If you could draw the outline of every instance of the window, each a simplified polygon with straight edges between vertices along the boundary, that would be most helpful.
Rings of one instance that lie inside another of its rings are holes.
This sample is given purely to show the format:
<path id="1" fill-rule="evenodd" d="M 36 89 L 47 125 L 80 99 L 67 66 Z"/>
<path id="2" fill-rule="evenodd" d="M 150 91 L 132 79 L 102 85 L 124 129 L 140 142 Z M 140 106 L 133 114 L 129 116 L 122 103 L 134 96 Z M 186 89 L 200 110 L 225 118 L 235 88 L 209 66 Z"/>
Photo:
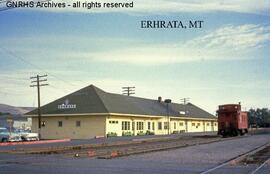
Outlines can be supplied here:
<path id="1" fill-rule="evenodd" d="M 162 130 L 162 122 L 158 122 L 158 129 L 161 130 Z"/>
<path id="2" fill-rule="evenodd" d="M 155 130 L 155 124 L 156 123 L 152 122 L 152 130 Z"/>
<path id="3" fill-rule="evenodd" d="M 118 124 L 118 121 L 114 120 L 110 120 L 109 123 L 112 124 Z"/>
<path id="4" fill-rule="evenodd" d="M 168 129 L 168 122 L 164 122 L 164 129 Z"/>
<path id="5" fill-rule="evenodd" d="M 207 126 L 210 126 L 209 122 L 208 124 L 207 122 Z"/>
<path id="6" fill-rule="evenodd" d="M 132 130 L 135 130 L 135 122 L 132 122 Z"/>
<path id="7" fill-rule="evenodd" d="M 148 130 L 152 129 L 151 128 L 151 122 L 148 122 Z"/>
<path id="8" fill-rule="evenodd" d="M 176 129 L 176 122 L 174 122 L 174 129 Z"/>
<path id="9" fill-rule="evenodd" d="M 195 123 L 192 123 L 192 126 L 195 126 Z"/>
<path id="10" fill-rule="evenodd" d="M 137 122 L 137 130 L 143 130 L 144 128 L 144 123 L 142 122 Z"/>
<path id="11" fill-rule="evenodd" d="M 45 127 L 45 121 L 42 121 L 41 124 L 42 127 Z"/>
<path id="12" fill-rule="evenodd" d="M 128 121 L 122 121 L 122 130 L 130 130 L 130 122 Z"/>
<path id="13" fill-rule="evenodd" d="M 214 126 L 217 126 L 217 123 L 214 123 Z"/>
<path id="14" fill-rule="evenodd" d="M 81 122 L 80 121 L 76 121 L 76 127 L 80 127 L 81 126 Z"/>
<path id="15" fill-rule="evenodd" d="M 181 122 L 180 121 L 179 126 L 183 126 L 183 122 Z"/>
<path id="16" fill-rule="evenodd" d="M 62 127 L 63 126 L 63 122 L 62 121 L 58 121 L 58 127 Z"/>
<path id="17" fill-rule="evenodd" d="M 200 126 L 200 123 L 197 123 L 197 126 Z"/>

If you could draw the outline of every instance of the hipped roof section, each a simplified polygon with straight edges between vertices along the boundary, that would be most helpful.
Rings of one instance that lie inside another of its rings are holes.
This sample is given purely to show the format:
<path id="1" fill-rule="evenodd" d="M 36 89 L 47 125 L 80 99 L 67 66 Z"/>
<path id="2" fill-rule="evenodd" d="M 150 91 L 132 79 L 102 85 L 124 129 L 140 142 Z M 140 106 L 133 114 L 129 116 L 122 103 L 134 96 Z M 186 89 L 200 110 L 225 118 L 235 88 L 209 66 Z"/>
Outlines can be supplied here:
<path id="1" fill-rule="evenodd" d="M 162 101 L 155 100 L 123 95 L 111 93 L 106 92 L 92 85 L 86 87 L 75 92 L 58 99 L 52 102 L 41 107 L 41 113 L 48 115 L 59 115 L 57 114 L 66 115 L 75 114 L 108 113 L 114 113 L 125 114 L 138 115 L 161 116 L 166 116 L 168 115 L 176 117 L 188 117 L 197 118 L 216 119 L 215 116 L 196 106 L 190 103 L 185 105 L 181 104 L 173 103 L 168 104 L 168 109 L 167 104 Z M 58 106 L 66 102 L 67 100 L 69 104 L 75 104 L 76 108 L 63 109 L 59 109 Z M 25 114 L 26 115 L 37 115 L 37 109 L 32 111 Z M 186 115 L 182 113 L 186 110 Z"/>

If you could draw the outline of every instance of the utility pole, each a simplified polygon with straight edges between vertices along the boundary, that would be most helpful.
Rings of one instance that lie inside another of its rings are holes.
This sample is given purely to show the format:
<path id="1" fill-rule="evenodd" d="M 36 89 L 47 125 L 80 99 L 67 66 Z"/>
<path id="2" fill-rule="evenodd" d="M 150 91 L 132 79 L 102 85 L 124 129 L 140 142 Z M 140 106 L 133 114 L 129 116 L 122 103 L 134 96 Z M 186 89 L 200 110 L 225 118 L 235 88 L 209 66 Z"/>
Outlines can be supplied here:
<path id="1" fill-rule="evenodd" d="M 167 133 L 169 136 L 170 132 L 170 121 L 169 108 L 169 103 L 173 102 L 170 100 L 172 99 L 165 99 L 164 102 L 166 103 L 167 109 L 167 131 L 168 131 Z"/>
<path id="2" fill-rule="evenodd" d="M 179 100 L 185 105 L 187 104 L 187 102 L 191 99 L 189 98 L 183 98 Z"/>
<path id="3" fill-rule="evenodd" d="M 186 106 L 187 102 L 191 99 L 189 98 L 183 98 L 179 100 L 183 103 L 184 107 L 184 113 L 186 117 L 187 115 L 187 111 Z M 186 132 L 188 132 L 188 122 L 189 121 L 185 120 L 185 124 Z"/>
<path id="4" fill-rule="evenodd" d="M 187 115 L 186 113 L 187 111 L 186 110 L 186 106 L 187 102 L 191 99 L 189 98 L 183 98 L 179 100 L 183 103 L 184 106 L 184 110 L 186 116 Z"/>
<path id="5" fill-rule="evenodd" d="M 122 94 L 124 95 L 128 95 L 129 96 L 133 94 L 135 94 L 135 87 L 134 86 L 132 87 L 126 86 L 128 87 L 122 87 L 122 91 L 123 89 Z"/>
<path id="6" fill-rule="evenodd" d="M 36 76 L 30 77 L 30 79 L 34 79 L 35 80 L 30 82 L 33 83 L 37 83 L 34 85 L 30 85 L 30 87 L 37 87 L 38 99 L 38 131 L 39 139 L 41 139 L 41 116 L 40 101 L 40 88 L 41 86 L 45 86 L 49 85 L 47 83 L 43 84 L 40 83 L 43 82 L 47 81 L 47 79 L 41 79 L 47 77 L 47 75 L 38 75 Z"/>

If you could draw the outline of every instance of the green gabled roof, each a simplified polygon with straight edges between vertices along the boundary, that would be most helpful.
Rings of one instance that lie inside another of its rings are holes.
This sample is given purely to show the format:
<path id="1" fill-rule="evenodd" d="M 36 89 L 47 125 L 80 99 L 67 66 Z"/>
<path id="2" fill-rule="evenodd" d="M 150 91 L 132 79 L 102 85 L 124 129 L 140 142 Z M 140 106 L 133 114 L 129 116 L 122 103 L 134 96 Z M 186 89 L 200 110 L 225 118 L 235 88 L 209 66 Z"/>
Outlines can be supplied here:
<path id="1" fill-rule="evenodd" d="M 91 85 L 72 93 L 54 101 L 41 107 L 42 114 L 69 114 L 88 113 L 107 113 L 108 111 L 105 107 L 97 92 L 97 91 L 101 90 L 92 85 Z M 58 109 L 58 106 L 64 104 L 67 100 L 69 104 L 76 104 L 76 108 L 68 109 Z M 28 115 L 37 114 L 37 109 L 25 114 Z"/>
<path id="2" fill-rule="evenodd" d="M 70 114 L 103 113 L 112 113 L 131 114 L 138 115 L 161 116 L 167 116 L 167 107 L 166 103 L 155 100 L 123 95 L 110 93 L 104 91 L 98 88 L 93 85 L 91 85 L 84 88 L 73 93 L 56 100 L 48 104 L 41 107 L 42 114 Z M 177 117 L 182 116 L 179 111 L 187 111 L 188 115 L 193 118 L 204 118 L 215 119 L 216 117 L 209 113 L 194 105 L 190 103 L 186 105 L 171 103 L 168 110 L 170 116 L 175 116 Z M 58 106 L 64 103 L 73 105 L 75 104 L 77 108 L 63 109 L 59 109 Z M 32 111 L 25 115 L 37 115 L 37 110 Z"/>

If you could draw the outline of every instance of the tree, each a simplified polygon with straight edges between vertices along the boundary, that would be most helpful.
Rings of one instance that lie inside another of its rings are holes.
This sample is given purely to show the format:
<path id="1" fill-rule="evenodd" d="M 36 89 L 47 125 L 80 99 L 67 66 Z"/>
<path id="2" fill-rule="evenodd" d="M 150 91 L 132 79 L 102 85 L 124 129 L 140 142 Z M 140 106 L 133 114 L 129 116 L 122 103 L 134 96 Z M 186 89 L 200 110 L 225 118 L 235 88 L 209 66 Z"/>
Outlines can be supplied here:
<path id="1" fill-rule="evenodd" d="M 248 112 L 249 124 L 250 125 L 256 125 L 260 127 L 270 127 L 270 110 L 267 108 L 261 108 L 263 109 L 257 108 L 256 110 L 251 108 Z"/>

